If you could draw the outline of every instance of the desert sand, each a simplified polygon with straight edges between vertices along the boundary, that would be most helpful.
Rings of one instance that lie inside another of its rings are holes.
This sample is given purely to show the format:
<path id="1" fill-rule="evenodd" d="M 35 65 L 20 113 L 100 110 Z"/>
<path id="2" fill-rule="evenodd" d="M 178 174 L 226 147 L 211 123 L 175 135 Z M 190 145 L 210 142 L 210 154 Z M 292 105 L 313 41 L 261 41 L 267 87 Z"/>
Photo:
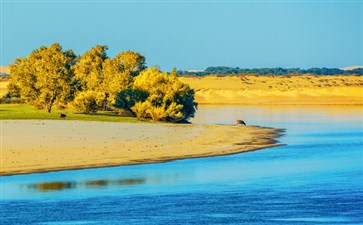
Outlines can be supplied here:
<path id="1" fill-rule="evenodd" d="M 312 75 L 294 76 L 263 76 L 247 75 L 225 76 L 213 76 L 197 77 L 180 77 L 182 81 L 188 83 L 195 91 L 196 101 L 201 104 L 244 104 L 289 105 L 363 105 L 363 76 L 316 76 Z"/>
<path id="2" fill-rule="evenodd" d="M 7 175 L 88 168 L 162 162 L 180 159 L 224 155 L 250 151 L 279 145 L 272 139 L 279 136 L 282 131 L 274 129 L 250 126 L 222 125 L 162 124 L 140 123 L 142 124 L 126 123 L 98 122 L 30 120 L 31 121 L 13 120 L 1 121 L 2 134 L 1 151 L 1 168 L 0 175 Z"/>
<path id="3" fill-rule="evenodd" d="M 3 73 L 9 74 L 10 70 L 9 72 L 9 66 L 0 66 L 0 72 Z"/>

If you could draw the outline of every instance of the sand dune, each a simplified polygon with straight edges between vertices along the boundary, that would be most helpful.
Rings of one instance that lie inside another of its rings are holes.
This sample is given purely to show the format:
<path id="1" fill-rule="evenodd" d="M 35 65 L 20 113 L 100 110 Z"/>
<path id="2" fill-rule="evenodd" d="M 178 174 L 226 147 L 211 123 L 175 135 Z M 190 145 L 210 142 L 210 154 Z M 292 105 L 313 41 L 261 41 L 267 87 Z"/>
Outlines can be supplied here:
<path id="1" fill-rule="evenodd" d="M 7 66 L 0 66 L 0 72 L 3 73 L 9 74 L 9 67 Z"/>
<path id="2" fill-rule="evenodd" d="M 223 155 L 255 150 L 279 145 L 272 138 L 278 137 L 280 131 L 275 129 L 249 126 L 248 127 L 225 125 L 200 125 L 150 124 L 146 123 L 142 124 L 101 122 L 63 121 L 25 121 L 10 120 L 1 122 L 2 132 L 1 166 L 0 175 L 6 175 L 74 169 L 161 162 L 179 159 Z"/>
<path id="3" fill-rule="evenodd" d="M 343 70 L 350 70 L 359 69 L 363 68 L 363 66 L 359 65 L 355 65 L 357 66 L 350 66 L 342 68 L 340 69 Z"/>
<path id="4" fill-rule="evenodd" d="M 195 77 L 180 77 L 182 81 L 188 83 L 196 92 L 196 101 L 202 104 L 321 104 L 325 105 L 334 104 L 363 105 L 363 76 L 313 76 L 309 75 L 299 76 L 257 76 L 251 75 L 241 76 L 229 76 L 225 77 L 217 76 Z"/>

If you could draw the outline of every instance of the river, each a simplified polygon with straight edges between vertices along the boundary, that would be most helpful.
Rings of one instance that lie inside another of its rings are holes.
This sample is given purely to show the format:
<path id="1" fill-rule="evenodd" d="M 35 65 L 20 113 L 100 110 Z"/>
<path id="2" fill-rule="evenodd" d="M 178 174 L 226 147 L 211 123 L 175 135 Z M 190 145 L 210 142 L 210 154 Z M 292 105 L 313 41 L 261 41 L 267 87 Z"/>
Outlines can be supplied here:
<path id="1" fill-rule="evenodd" d="M 86 224 L 260 224 L 363 224 L 363 119 L 362 107 L 337 107 L 333 106 L 325 107 L 308 106 L 304 107 L 286 106 L 273 107 L 261 106 L 248 106 L 201 106 L 192 123 L 233 124 L 236 119 L 243 119 L 248 124 L 286 129 L 285 135 L 278 140 L 283 146 L 246 153 L 217 157 L 181 160 L 166 163 L 54 172 L 47 173 L 1 177 L 1 224 L 41 224 L 45 225 Z"/>

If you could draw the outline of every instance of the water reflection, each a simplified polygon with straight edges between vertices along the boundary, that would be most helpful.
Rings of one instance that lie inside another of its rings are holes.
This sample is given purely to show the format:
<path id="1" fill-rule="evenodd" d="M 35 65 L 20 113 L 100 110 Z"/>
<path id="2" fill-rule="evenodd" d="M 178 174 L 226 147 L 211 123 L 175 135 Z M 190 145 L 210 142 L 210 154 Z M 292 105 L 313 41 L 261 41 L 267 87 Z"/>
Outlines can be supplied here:
<path id="1" fill-rule="evenodd" d="M 334 108 L 299 108 L 289 107 L 253 108 L 232 106 L 222 107 L 200 107 L 193 123 L 213 123 L 234 124 L 236 119 L 245 119 L 248 125 L 268 126 L 278 128 L 286 128 L 286 134 L 278 140 L 287 145 L 260 151 L 220 157 L 193 159 L 165 163 L 56 172 L 2 177 L 0 190 L 1 198 L 0 205 L 3 224 L 21 224 L 30 221 L 34 224 L 117 224 L 121 223 L 132 224 L 171 224 L 193 223 L 198 224 L 246 224 L 250 225 L 281 224 L 361 224 L 363 203 L 362 199 L 363 193 L 363 169 L 362 140 L 363 128 L 361 107 L 353 108 L 338 108 L 334 114 Z"/>
<path id="2" fill-rule="evenodd" d="M 46 183 L 30 184 L 26 186 L 30 189 L 35 189 L 41 191 L 57 191 L 67 189 L 72 189 L 76 187 L 76 183 L 74 182 L 48 182 L 50 183 Z"/>
<path id="3" fill-rule="evenodd" d="M 90 188 L 105 187 L 113 185 L 115 186 L 120 185 L 130 186 L 134 185 L 143 184 L 146 182 L 146 178 L 126 178 L 128 179 L 106 180 L 92 180 L 81 182 L 62 182 L 58 181 L 54 182 L 39 183 L 35 184 L 29 184 L 25 186 L 29 189 L 31 189 L 36 190 L 41 192 L 50 191 L 60 191 L 68 189 L 74 189 L 86 187 L 86 188 Z"/>

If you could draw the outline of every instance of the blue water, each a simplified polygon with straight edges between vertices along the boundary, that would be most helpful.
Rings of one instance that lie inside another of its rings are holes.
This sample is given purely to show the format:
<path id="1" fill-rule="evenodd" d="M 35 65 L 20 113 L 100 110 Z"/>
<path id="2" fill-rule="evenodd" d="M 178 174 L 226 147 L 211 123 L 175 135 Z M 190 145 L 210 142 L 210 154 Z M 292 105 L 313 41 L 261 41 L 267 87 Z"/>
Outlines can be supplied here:
<path id="1" fill-rule="evenodd" d="M 196 224 L 363 224 L 363 113 L 360 107 L 339 108 L 329 107 L 324 108 L 308 107 L 304 108 L 282 107 L 250 107 L 225 106 L 221 107 L 201 107 L 193 123 L 233 124 L 236 119 L 244 119 L 248 125 L 259 125 L 286 129 L 285 135 L 278 139 L 283 146 L 246 153 L 227 156 L 184 160 L 155 164 L 56 172 L 50 173 L 1 177 L 1 224 Z"/>

